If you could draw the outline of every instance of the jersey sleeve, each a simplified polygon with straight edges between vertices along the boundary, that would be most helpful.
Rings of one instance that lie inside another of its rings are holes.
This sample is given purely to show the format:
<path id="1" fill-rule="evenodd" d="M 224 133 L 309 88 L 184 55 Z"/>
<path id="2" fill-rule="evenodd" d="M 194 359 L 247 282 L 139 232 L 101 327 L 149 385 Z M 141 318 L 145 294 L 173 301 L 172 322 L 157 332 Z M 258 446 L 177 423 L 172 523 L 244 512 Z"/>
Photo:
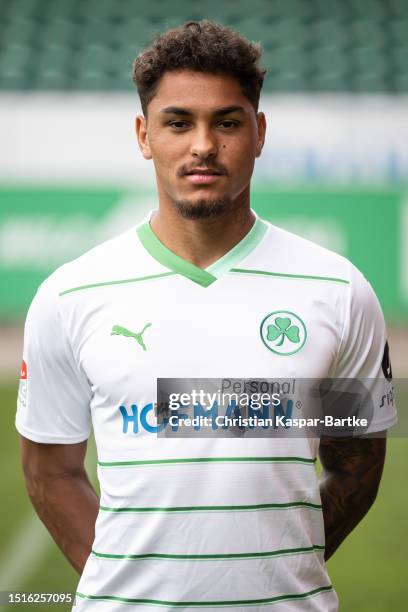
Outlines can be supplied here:
<path id="1" fill-rule="evenodd" d="M 377 298 L 370 284 L 356 268 L 352 265 L 349 295 L 346 310 L 343 332 L 334 375 L 336 379 L 347 379 L 354 382 L 355 388 L 364 390 L 360 395 L 364 400 L 366 406 L 362 406 L 361 416 L 368 416 L 368 425 L 366 433 L 373 433 L 387 429 L 397 422 L 397 417 L 389 351 L 383 314 Z"/>
<path id="2" fill-rule="evenodd" d="M 76 361 L 65 331 L 59 307 L 59 296 L 52 281 L 48 278 L 40 287 L 29 309 L 25 325 L 24 338 L 23 360 L 17 404 L 16 427 L 20 434 L 34 442 L 63 444 L 82 442 L 90 436 L 90 402 L 92 391 L 85 374 Z"/>

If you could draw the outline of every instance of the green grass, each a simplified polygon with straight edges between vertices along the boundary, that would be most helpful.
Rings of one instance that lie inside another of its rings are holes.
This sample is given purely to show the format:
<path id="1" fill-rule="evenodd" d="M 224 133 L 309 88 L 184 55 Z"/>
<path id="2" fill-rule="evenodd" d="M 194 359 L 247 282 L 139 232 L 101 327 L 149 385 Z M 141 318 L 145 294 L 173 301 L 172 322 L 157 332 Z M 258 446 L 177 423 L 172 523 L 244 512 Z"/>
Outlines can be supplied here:
<path id="1" fill-rule="evenodd" d="M 407 528 L 408 488 L 406 484 L 406 471 L 408 463 L 408 441 L 404 439 L 389 438 L 387 459 L 380 491 L 376 501 L 370 512 L 344 543 L 328 563 L 329 572 L 340 598 L 341 610 L 348 612 L 385 612 L 402 609 L 403 602 L 408 600 L 407 549 Z M 19 459 L 18 436 L 14 426 L 15 402 L 15 388 L 12 384 L 0 386 L 0 424 L 2 435 L 2 443 L 0 447 L 1 518 L 0 525 L 0 556 L 19 530 L 26 516 L 33 511 L 25 491 Z M 75 592 L 78 577 L 51 539 L 45 554 L 39 557 L 35 567 L 30 567 L 29 575 L 19 577 L 14 584 L 0 584 L 0 590 L 10 590 L 44 592 Z M 49 605 L 46 610 L 70 611 L 71 606 L 59 605 Z M 40 608 L 37 606 L 27 606 L 27 611 Z M 405 408 L 400 400 L 399 406 L 400 412 Z"/>
<path id="2" fill-rule="evenodd" d="M 408 601 L 407 568 L 407 523 L 408 489 L 406 482 L 406 470 L 408 463 L 408 439 L 389 438 L 387 443 L 388 447 L 386 462 L 379 493 L 375 503 L 363 520 L 349 536 L 328 563 L 328 570 L 339 596 L 341 609 L 348 612 L 389 612 L 403 609 L 403 601 Z"/>
<path id="3" fill-rule="evenodd" d="M 19 437 L 14 425 L 16 394 L 16 386 L 11 384 L 4 385 L 0 386 L 0 429 L 2 433 L 0 451 L 0 488 L 1 494 L 0 519 L 0 564 L 3 560 L 3 553 L 21 528 L 29 513 L 35 513 L 26 493 L 19 455 Z M 10 590 L 24 592 L 41 592 L 48 593 L 75 592 L 78 579 L 78 574 L 70 565 L 50 537 L 45 554 L 41 555 L 35 567 L 29 567 L 27 576 L 21 576 L 12 584 L 0 584 L 0 590 Z M 46 610 L 64 612 L 72 609 L 72 605 L 55 605 L 46 605 Z M 17 610 L 39 610 L 41 605 L 19 605 Z M 95 452 L 93 444 L 89 444 L 89 459 L 95 463 Z M 16 606 L 0 606 L 1 610 L 16 609 Z M 91 473 L 92 479 L 95 484 L 95 475 Z"/>

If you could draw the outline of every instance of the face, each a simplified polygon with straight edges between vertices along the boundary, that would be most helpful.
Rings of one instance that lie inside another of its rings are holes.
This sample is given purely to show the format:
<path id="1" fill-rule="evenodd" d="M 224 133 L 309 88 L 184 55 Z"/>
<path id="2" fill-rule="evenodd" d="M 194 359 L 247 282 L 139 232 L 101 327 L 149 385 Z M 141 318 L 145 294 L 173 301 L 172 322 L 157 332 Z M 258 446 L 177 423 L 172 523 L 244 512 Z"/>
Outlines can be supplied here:
<path id="1" fill-rule="evenodd" d="M 263 113 L 256 113 L 252 105 L 242 92 L 239 82 L 232 77 L 180 70 L 165 73 L 160 82 L 156 93 L 148 105 L 147 119 L 139 115 L 136 121 L 136 131 L 143 156 L 154 163 L 161 206 L 175 206 L 183 216 L 193 218 L 212 216 L 236 204 L 241 199 L 249 201 L 249 184 L 253 171 L 255 159 L 261 154 L 265 133 L 265 118 Z"/>

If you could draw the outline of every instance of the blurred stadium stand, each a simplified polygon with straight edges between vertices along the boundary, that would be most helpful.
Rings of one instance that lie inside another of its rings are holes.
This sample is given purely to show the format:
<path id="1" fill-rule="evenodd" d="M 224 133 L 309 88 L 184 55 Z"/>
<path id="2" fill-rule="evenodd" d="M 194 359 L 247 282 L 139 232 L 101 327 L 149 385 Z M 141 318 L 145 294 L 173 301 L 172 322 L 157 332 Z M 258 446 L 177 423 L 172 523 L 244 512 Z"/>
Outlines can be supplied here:
<path id="1" fill-rule="evenodd" d="M 133 88 L 130 77 L 132 60 L 149 42 L 155 33 L 188 20 L 198 20 L 205 17 L 219 21 L 262 43 L 264 54 L 264 64 L 268 71 L 265 87 L 266 91 L 287 92 L 408 92 L 408 0 L 254 0 L 237 2 L 233 0 L 202 0 L 199 4 L 186 0 L 156 0 L 149 2 L 134 0 L 0 0 L 0 90 L 60 90 L 125 91 Z"/>

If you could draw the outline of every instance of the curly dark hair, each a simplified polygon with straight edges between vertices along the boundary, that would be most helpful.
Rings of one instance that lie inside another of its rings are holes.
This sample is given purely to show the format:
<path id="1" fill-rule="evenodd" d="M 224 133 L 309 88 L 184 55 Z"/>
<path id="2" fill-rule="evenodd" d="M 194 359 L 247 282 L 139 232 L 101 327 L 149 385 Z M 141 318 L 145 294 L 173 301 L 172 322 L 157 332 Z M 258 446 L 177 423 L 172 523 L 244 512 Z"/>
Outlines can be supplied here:
<path id="1" fill-rule="evenodd" d="M 191 70 L 211 74 L 221 74 L 231 76 L 237 79 L 245 95 L 257 111 L 261 89 L 266 71 L 257 65 L 261 55 L 260 44 L 251 42 L 236 32 L 217 23 L 207 20 L 203 20 L 196 22 L 188 22 L 178 27 L 169 30 L 161 34 L 153 40 L 152 44 L 137 57 L 133 65 L 133 79 L 139 94 L 144 115 L 147 116 L 147 106 L 156 93 L 159 82 L 165 72 L 181 69 Z"/>

